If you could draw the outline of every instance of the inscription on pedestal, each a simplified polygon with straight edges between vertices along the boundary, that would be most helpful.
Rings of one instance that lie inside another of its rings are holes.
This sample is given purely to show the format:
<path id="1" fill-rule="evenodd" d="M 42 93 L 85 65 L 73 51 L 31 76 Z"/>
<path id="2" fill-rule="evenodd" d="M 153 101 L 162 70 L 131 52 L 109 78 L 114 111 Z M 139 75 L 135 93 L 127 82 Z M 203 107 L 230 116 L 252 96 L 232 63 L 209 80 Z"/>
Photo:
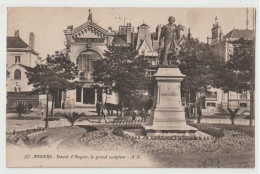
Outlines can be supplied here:
<path id="1" fill-rule="evenodd" d="M 171 68 L 164 67 L 160 67 L 155 75 L 155 78 L 157 82 L 157 86 L 155 86 L 155 97 L 156 97 L 155 101 L 156 105 L 154 105 L 153 121 L 153 125 L 145 128 L 148 130 L 162 131 L 164 130 L 183 131 L 196 130 L 196 129 L 186 124 L 184 109 L 181 103 L 181 99 L 180 84 L 184 76 L 180 72 L 179 68 L 175 67 Z"/>

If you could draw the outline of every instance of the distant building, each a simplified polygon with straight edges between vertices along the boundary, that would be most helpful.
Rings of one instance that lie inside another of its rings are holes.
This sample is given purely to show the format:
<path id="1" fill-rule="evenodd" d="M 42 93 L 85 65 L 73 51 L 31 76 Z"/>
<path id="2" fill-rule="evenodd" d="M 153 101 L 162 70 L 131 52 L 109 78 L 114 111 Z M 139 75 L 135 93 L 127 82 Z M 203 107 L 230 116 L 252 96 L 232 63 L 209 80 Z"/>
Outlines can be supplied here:
<path id="1" fill-rule="evenodd" d="M 80 87 L 78 87 L 74 90 L 70 90 L 66 91 L 66 95 L 61 96 L 58 102 L 66 108 L 81 107 L 94 107 L 97 101 L 102 101 L 104 97 L 108 99 L 106 100 L 111 100 L 111 98 L 116 98 L 114 93 L 108 96 L 104 93 L 102 84 L 94 82 L 93 77 L 93 71 L 92 62 L 96 59 L 103 58 L 108 45 L 114 44 L 119 45 L 128 46 L 128 43 L 127 43 L 118 37 L 115 37 L 116 33 L 110 28 L 107 30 L 96 24 L 92 20 L 93 17 L 90 9 L 88 19 L 85 23 L 75 28 L 71 25 L 67 27 L 67 28 L 64 32 L 66 39 L 65 46 L 66 44 L 66 53 L 69 58 L 77 65 L 80 71 L 79 80 L 83 85 Z"/>
<path id="2" fill-rule="evenodd" d="M 233 53 L 234 47 L 235 45 L 231 42 L 242 38 L 246 40 L 252 40 L 255 36 L 255 31 L 253 30 L 244 30 L 234 29 L 229 32 L 225 35 L 223 35 L 223 33 L 219 24 L 216 16 L 211 32 L 212 32 L 212 36 L 211 37 L 207 37 L 207 42 L 209 45 L 212 51 L 217 55 L 224 61 L 228 61 Z M 244 108 L 245 110 L 249 110 L 250 108 L 250 96 L 248 91 L 244 91 L 243 93 L 238 93 L 234 92 L 224 93 L 224 91 L 220 89 L 212 88 L 210 88 L 208 92 L 207 92 L 205 96 L 204 101 L 205 108 L 225 108 L 229 107 L 234 108 Z"/>
<path id="3" fill-rule="evenodd" d="M 31 32 L 29 35 L 29 45 L 22 40 L 19 35 L 19 30 L 15 31 L 15 36 L 7 36 L 7 65 L 6 63 L 7 70 L 6 91 L 7 89 L 7 108 L 16 108 L 18 102 L 22 102 L 25 105 L 31 102 L 34 106 L 38 106 L 39 102 L 39 97 L 36 95 L 32 95 L 34 96 L 29 95 L 33 88 L 33 86 L 28 84 L 28 80 L 25 73 L 29 69 L 37 65 L 40 61 L 39 53 L 34 50 L 35 38 L 34 33 Z"/>
<path id="4" fill-rule="evenodd" d="M 64 33 L 66 40 L 65 42 L 66 48 L 64 52 L 78 67 L 80 71 L 80 76 L 78 80 L 84 85 L 74 90 L 66 91 L 66 94 L 60 96 L 55 103 L 61 103 L 55 107 L 64 105 L 65 108 L 78 107 L 94 107 L 97 101 L 105 101 L 113 103 L 118 103 L 118 94 L 103 90 L 104 86 L 99 83 L 95 83 L 93 79 L 93 70 L 92 63 L 94 59 L 104 58 L 105 51 L 109 45 L 131 47 L 137 51 L 139 55 L 147 58 L 150 62 L 150 66 L 147 70 L 147 76 L 152 78 L 158 67 L 158 60 L 159 40 L 161 28 L 161 25 L 158 25 L 155 33 L 151 33 L 148 25 L 144 23 L 137 27 L 136 34 L 133 26 L 129 23 L 119 26 L 118 31 L 112 30 L 112 28 L 105 29 L 96 24 L 92 20 L 93 16 L 90 9 L 88 19 L 84 24 L 83 24 L 75 28 L 72 25 L 68 26 Z"/>

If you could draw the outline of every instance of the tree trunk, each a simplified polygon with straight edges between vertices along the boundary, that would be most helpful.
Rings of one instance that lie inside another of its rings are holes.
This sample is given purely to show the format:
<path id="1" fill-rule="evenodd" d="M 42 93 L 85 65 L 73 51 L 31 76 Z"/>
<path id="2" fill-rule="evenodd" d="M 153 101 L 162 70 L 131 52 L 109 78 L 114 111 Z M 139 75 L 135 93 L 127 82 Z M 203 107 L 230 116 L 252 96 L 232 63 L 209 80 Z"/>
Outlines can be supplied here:
<path id="1" fill-rule="evenodd" d="M 236 119 L 232 118 L 231 119 L 232 125 L 234 125 L 234 120 Z"/>
<path id="2" fill-rule="evenodd" d="M 229 90 L 227 93 L 227 108 L 230 108 L 229 103 L 230 105 L 229 100 Z"/>
<path id="3" fill-rule="evenodd" d="M 198 117 L 197 119 L 197 123 L 200 124 L 201 117 Z"/>
<path id="4" fill-rule="evenodd" d="M 250 120 L 249 125 L 252 126 L 253 125 L 252 122 L 254 115 L 254 94 L 253 93 L 255 92 L 251 91 L 250 92 Z"/>
<path id="5" fill-rule="evenodd" d="M 196 100 L 194 106 L 194 113 L 195 117 L 199 116 L 197 115 L 198 101 L 198 92 L 196 92 Z"/>
<path id="6" fill-rule="evenodd" d="M 124 118 L 124 104 L 122 102 L 121 107 L 121 117 Z"/>
<path id="7" fill-rule="evenodd" d="M 53 118 L 53 111 L 54 99 L 55 93 L 53 91 L 52 95 L 52 99 L 51 112 L 51 118 Z"/>
<path id="8" fill-rule="evenodd" d="M 45 124 L 45 128 L 49 128 L 48 121 L 48 94 L 46 94 L 46 115 Z"/>
<path id="9" fill-rule="evenodd" d="M 191 103 L 190 100 L 190 88 L 189 91 L 188 95 L 189 101 L 189 105 Z"/>
<path id="10" fill-rule="evenodd" d="M 194 109 L 194 113 L 197 118 L 198 116 L 197 111 L 199 107 L 202 109 L 201 95 L 200 91 L 199 93 L 196 94 L 196 100 Z"/>

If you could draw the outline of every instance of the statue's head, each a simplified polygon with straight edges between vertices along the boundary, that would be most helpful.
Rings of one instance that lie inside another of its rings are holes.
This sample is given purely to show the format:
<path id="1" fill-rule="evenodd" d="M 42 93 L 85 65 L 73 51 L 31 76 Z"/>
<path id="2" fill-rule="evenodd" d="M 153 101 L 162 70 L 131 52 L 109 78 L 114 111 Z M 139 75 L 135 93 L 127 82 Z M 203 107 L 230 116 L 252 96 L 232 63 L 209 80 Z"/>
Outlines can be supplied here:
<path id="1" fill-rule="evenodd" d="M 175 22 L 175 18 L 172 16 L 171 15 L 168 19 L 168 21 L 171 25 L 172 24 Z"/>

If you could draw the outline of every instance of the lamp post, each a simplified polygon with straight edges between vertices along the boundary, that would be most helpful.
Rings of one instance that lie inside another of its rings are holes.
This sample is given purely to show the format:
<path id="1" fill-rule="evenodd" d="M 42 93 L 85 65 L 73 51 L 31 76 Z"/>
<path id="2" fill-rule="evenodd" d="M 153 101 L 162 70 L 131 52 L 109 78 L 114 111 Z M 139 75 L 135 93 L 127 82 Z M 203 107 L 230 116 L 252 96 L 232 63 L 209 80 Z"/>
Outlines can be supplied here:
<path id="1" fill-rule="evenodd" d="M 45 92 L 46 94 L 46 115 L 45 124 L 45 128 L 49 128 L 48 121 L 48 96 L 49 90 L 49 86 L 46 86 Z"/>

